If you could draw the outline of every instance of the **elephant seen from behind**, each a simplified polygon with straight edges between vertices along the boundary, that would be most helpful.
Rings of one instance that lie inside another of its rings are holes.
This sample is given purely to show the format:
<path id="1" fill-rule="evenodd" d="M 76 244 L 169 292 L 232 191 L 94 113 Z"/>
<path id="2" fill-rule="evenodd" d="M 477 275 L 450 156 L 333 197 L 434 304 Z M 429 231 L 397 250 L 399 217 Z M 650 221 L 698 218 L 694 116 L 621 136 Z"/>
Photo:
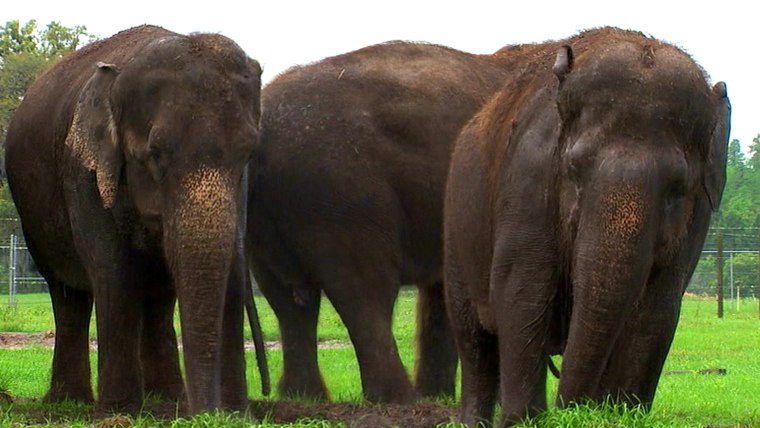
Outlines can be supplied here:
<path id="1" fill-rule="evenodd" d="M 249 261 L 257 283 L 278 317 L 283 347 L 284 370 L 278 386 L 281 395 L 324 399 L 329 397 L 317 364 L 317 318 L 322 290 L 344 321 L 357 354 L 365 398 L 379 402 L 410 402 L 418 396 L 453 396 L 457 358 L 445 310 L 442 285 L 442 219 L 444 187 L 451 147 L 462 126 L 502 84 L 513 68 L 512 53 L 508 48 L 491 55 L 474 55 L 431 44 L 390 41 L 285 71 L 263 89 L 261 143 L 253 153 L 248 212 Z M 415 383 L 413 387 L 400 360 L 391 329 L 392 309 L 401 284 L 418 285 Z"/>
<path id="2" fill-rule="evenodd" d="M 45 399 L 94 401 L 90 383 L 88 327 L 93 303 L 96 311 L 98 347 L 98 406 L 105 411 L 137 411 L 146 392 L 177 400 L 185 393 L 190 414 L 213 408 L 243 409 L 247 404 L 243 342 L 243 312 L 247 274 L 243 252 L 246 210 L 247 162 L 258 139 L 261 67 L 229 38 L 214 34 L 180 35 L 158 27 L 141 25 L 89 45 L 61 60 L 32 84 L 12 120 L 8 133 L 6 159 L 9 186 L 17 207 L 28 247 L 49 286 L 55 317 L 56 335 L 51 384 Z M 175 298 L 179 304 L 186 382 L 181 380 L 173 318 Z"/>
<path id="3" fill-rule="evenodd" d="M 723 82 L 709 87 L 706 74 L 687 54 L 675 47 L 639 33 L 610 28 L 585 31 L 566 40 L 524 46 L 522 67 L 464 128 L 453 150 L 444 211 L 445 279 L 447 302 L 462 366 L 461 420 L 469 426 L 491 421 L 497 397 L 501 407 L 501 426 L 546 409 L 546 365 L 550 354 L 563 354 L 556 405 L 608 398 L 649 407 L 676 328 L 683 293 L 698 260 L 713 211 L 718 208 L 725 180 L 726 155 L 730 118 L 730 105 Z"/>

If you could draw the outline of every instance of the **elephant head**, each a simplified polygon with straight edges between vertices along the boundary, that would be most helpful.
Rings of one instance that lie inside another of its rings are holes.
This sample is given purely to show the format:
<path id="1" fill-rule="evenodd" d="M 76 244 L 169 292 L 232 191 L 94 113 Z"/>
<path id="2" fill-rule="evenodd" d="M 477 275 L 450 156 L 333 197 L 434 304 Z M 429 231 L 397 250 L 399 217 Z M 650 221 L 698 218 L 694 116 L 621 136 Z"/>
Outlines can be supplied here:
<path id="1" fill-rule="evenodd" d="M 231 308 L 242 308 L 243 289 L 230 290 L 243 284 L 245 268 L 242 252 L 246 203 L 247 162 L 258 140 L 260 80 L 261 67 L 230 40 L 220 35 L 197 34 L 189 36 L 171 35 L 153 40 L 133 55 L 115 56 L 115 64 L 99 63 L 78 97 L 66 144 L 89 173 L 94 173 L 101 209 L 112 211 L 114 220 L 140 248 L 159 248 L 172 279 L 179 303 L 185 359 L 186 387 L 190 408 L 192 412 L 220 406 L 221 347 L 226 340 L 223 325 Z"/>
<path id="2" fill-rule="evenodd" d="M 598 399 L 607 395 L 648 405 L 653 401 L 655 388 L 676 327 L 681 299 L 699 255 L 709 225 L 710 211 L 718 209 L 725 180 L 727 146 L 731 109 L 723 82 L 709 89 L 704 72 L 682 50 L 651 40 L 621 40 L 603 48 L 581 53 L 574 61 L 571 47 L 561 47 L 553 70 L 559 81 L 557 104 L 561 126 L 558 148 L 561 232 L 569 268 L 566 274 L 572 286 L 572 311 L 563 362 L 558 401 L 563 403 L 584 398 Z"/>

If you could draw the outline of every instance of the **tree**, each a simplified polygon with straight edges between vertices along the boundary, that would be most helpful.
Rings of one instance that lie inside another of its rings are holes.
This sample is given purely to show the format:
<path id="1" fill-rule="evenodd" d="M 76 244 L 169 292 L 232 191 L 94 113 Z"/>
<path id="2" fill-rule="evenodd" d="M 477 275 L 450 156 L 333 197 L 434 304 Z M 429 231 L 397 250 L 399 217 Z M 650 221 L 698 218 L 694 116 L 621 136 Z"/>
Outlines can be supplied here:
<path id="1" fill-rule="evenodd" d="M 0 65 L 0 136 L 4 142 L 10 118 L 21 100 L 27 88 L 36 77 L 45 69 L 49 62 L 49 59 L 39 54 L 27 52 L 19 52 L 2 57 L 2 65 Z"/>
<path id="2" fill-rule="evenodd" d="M 36 26 L 36 21 L 31 19 L 26 25 L 21 26 L 18 20 L 8 21 L 4 27 L 0 28 L 0 58 L 4 58 L 11 54 L 23 52 L 34 52 L 38 49 L 35 36 Z"/>
<path id="3" fill-rule="evenodd" d="M 8 124 L 11 116 L 20 102 L 26 89 L 37 76 L 55 61 L 67 53 L 74 50 L 83 42 L 88 42 L 94 40 L 93 36 L 88 34 L 85 26 L 66 27 L 56 22 L 51 22 L 42 30 L 37 29 L 37 24 L 34 19 L 21 26 L 18 20 L 8 22 L 0 28 L 0 141 L 4 142 Z"/>
<path id="4" fill-rule="evenodd" d="M 96 38 L 89 34 L 85 26 L 66 27 L 55 21 L 48 24 L 45 29 L 38 30 L 36 20 L 31 20 L 22 26 L 18 20 L 7 21 L 0 29 L 0 58 L 4 58 L 12 54 L 25 53 L 37 54 L 49 59 L 59 58 L 65 54 L 78 48 L 82 42 L 91 42 Z"/>
<path id="5" fill-rule="evenodd" d="M 747 163 L 747 165 L 755 171 L 760 172 L 760 134 L 758 134 L 753 140 L 752 144 L 751 144 L 749 149 L 751 157 Z"/>
<path id="6" fill-rule="evenodd" d="M 741 145 L 739 139 L 734 139 L 729 142 L 727 153 L 727 168 L 743 168 L 745 164 L 746 158 L 744 154 L 741 149 Z"/>

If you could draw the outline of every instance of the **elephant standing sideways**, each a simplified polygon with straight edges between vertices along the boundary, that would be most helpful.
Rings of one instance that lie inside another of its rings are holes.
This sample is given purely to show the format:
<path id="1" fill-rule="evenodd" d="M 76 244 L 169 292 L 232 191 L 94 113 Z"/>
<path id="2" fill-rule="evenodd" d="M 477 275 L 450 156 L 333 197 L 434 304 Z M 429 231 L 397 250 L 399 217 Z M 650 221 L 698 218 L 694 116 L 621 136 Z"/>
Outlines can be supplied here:
<path id="1" fill-rule="evenodd" d="M 637 33 L 604 28 L 584 32 L 567 40 L 523 47 L 523 66 L 462 131 L 453 151 L 444 209 L 445 279 L 447 304 L 462 365 L 461 419 L 469 425 L 491 420 L 496 394 L 500 390 L 501 424 L 510 423 L 545 409 L 546 362 L 551 354 L 563 353 L 557 405 L 605 398 L 650 406 L 677 323 L 682 295 L 697 262 L 713 210 L 718 208 L 724 184 L 730 108 L 723 82 L 709 88 L 705 73 L 688 55 L 674 47 Z"/>
<path id="2" fill-rule="evenodd" d="M 317 365 L 317 317 L 322 289 L 346 324 L 357 354 L 365 397 L 376 402 L 409 402 L 416 395 L 398 355 L 391 329 L 391 315 L 400 284 L 418 284 L 416 390 L 424 395 L 454 395 L 456 353 L 446 317 L 442 285 L 442 215 L 444 186 L 451 146 L 463 125 L 501 85 L 510 70 L 511 52 L 504 50 L 491 55 L 472 55 L 436 45 L 392 42 L 362 49 L 284 72 L 262 90 L 262 140 L 253 155 L 248 214 L 249 262 L 257 282 L 278 317 L 284 353 L 284 372 L 279 384 L 279 394 L 323 398 L 328 395 Z"/>
<path id="3" fill-rule="evenodd" d="M 246 273 L 243 249 L 246 204 L 247 162 L 257 141 L 260 112 L 260 66 L 227 37 L 211 34 L 180 35 L 157 27 L 140 26 L 87 46 L 66 57 L 35 81 L 12 119 L 7 138 L 7 171 L 10 188 L 20 215 L 27 244 L 49 286 L 56 323 L 56 341 L 48 400 L 71 399 L 92 401 L 88 355 L 88 327 L 93 301 L 96 309 L 98 344 L 98 399 L 101 410 L 138 410 L 146 391 L 175 399 L 183 393 L 173 321 L 175 297 L 179 301 L 186 379 L 185 389 L 190 413 L 218 407 L 240 409 L 247 405 L 242 329 Z"/>

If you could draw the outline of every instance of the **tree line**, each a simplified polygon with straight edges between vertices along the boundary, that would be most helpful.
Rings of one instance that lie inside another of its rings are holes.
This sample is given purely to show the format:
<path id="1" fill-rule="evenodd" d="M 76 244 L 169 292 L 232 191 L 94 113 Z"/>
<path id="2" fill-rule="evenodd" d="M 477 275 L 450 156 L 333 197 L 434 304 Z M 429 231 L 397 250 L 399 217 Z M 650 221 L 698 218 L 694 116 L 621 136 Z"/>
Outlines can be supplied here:
<path id="1" fill-rule="evenodd" d="M 727 154 L 727 180 L 720 209 L 713 217 L 711 226 L 704 248 L 705 252 L 696 269 L 689 291 L 699 294 L 714 294 L 717 282 L 716 252 L 719 246 L 718 241 L 722 241 L 723 259 L 721 266 L 725 288 L 724 293 L 725 297 L 748 296 L 760 297 L 760 257 L 757 253 L 760 249 L 760 133 L 752 141 L 747 150 L 749 156 L 745 155 L 741 142 L 736 139 L 730 141 Z"/>

